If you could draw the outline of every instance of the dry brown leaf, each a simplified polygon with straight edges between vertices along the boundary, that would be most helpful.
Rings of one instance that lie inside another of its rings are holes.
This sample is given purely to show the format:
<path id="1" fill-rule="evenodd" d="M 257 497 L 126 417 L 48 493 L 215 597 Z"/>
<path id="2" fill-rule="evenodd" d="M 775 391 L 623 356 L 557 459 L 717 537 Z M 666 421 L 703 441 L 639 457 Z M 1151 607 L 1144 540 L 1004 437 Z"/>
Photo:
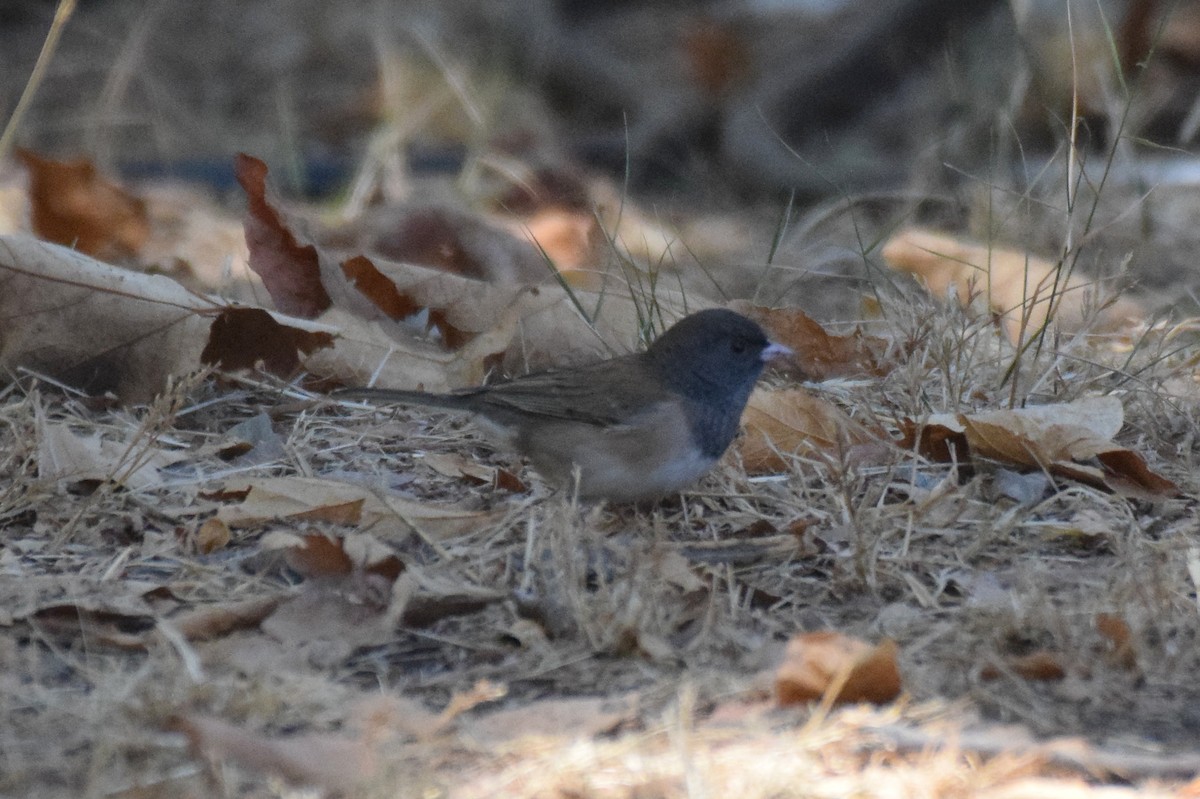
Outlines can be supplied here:
<path id="1" fill-rule="evenodd" d="M 0 366 L 12 372 L 24 367 L 96 394 L 114 390 L 126 402 L 147 402 L 164 387 L 169 377 L 191 373 L 210 363 L 239 368 L 260 363 L 286 375 L 294 372 L 301 359 L 310 371 L 320 373 L 304 354 L 328 345 L 337 329 L 256 309 L 233 309 L 191 292 L 166 277 L 136 273 L 107 265 L 79 253 L 26 236 L 0 236 Z M 248 327 L 240 321 L 253 317 L 254 323 Z"/>
<path id="2" fill-rule="evenodd" d="M 1176 496 L 1180 491 L 1174 483 L 1152 472 L 1139 455 L 1110 441 L 1123 425 L 1123 409 L 1119 399 L 1112 397 L 1089 397 L 1072 402 L 1046 405 L 1008 411 L 991 411 L 961 416 L 960 421 L 973 455 L 1046 470 L 1055 474 L 1128 495 L 1147 496 Z M 1102 469 L 1083 462 L 1094 458 L 1101 463 Z"/>
<path id="3" fill-rule="evenodd" d="M 204 521 L 196 531 L 193 537 L 193 546 L 196 552 L 206 555 L 210 554 L 227 546 L 232 538 L 229 528 L 222 520 L 213 517 Z"/>
<path id="4" fill-rule="evenodd" d="M 149 237 L 150 229 L 144 202 L 100 175 L 91 161 L 84 159 L 68 162 L 45 159 L 28 150 L 18 149 L 17 153 L 29 171 L 29 185 L 31 222 L 34 233 L 44 240 L 69 247 L 102 260 L 121 260 L 137 255 Z"/>
<path id="5" fill-rule="evenodd" d="M 71 574 L 51 577 L 27 575 L 18 580 L 0 581 L 0 607 L 5 608 L 11 620 L 24 620 L 44 634 L 71 639 L 84 638 L 88 643 L 126 649 L 144 649 L 154 631 L 156 618 L 177 604 L 173 596 L 162 585 L 136 580 L 97 580 Z"/>
<path id="6" fill-rule="evenodd" d="M 171 719 L 170 728 L 185 734 L 195 755 L 211 761 L 229 761 L 254 771 L 277 775 L 292 783 L 318 787 L 330 791 L 344 791 L 352 789 L 375 775 L 377 768 L 376 750 L 367 740 L 327 734 L 298 735 L 287 737 L 270 736 L 233 725 L 219 719 L 196 715 L 188 715 Z"/>
<path id="7" fill-rule="evenodd" d="M 517 493 L 526 493 L 529 489 L 516 475 L 505 469 L 485 465 L 464 456 L 453 453 L 426 453 L 421 461 L 443 476 L 465 479 L 477 485 L 484 485 Z"/>
<path id="8" fill-rule="evenodd" d="M 391 583 L 404 569 L 405 565 L 392 549 L 368 534 L 355 534 L 338 539 L 317 533 L 301 535 L 278 531 L 265 536 L 259 546 L 264 550 L 284 550 L 287 565 L 305 578 L 345 576 L 356 570 L 381 576 Z"/>
<path id="9" fill-rule="evenodd" d="M 259 369 L 286 379 L 292 377 L 300 370 L 304 355 L 334 346 L 334 337 L 329 331 L 305 330 L 293 325 L 283 323 L 261 308 L 225 308 L 212 321 L 208 340 L 200 356 L 202 362 L 227 371 L 246 369 Z"/>
<path id="10" fill-rule="evenodd" d="M 521 277 L 505 278 L 488 265 L 489 282 L 415 264 L 351 252 L 327 252 L 306 243 L 304 237 L 291 230 L 259 185 L 266 172 L 261 163 L 245 157 L 240 162 L 255 181 L 244 181 L 252 190 L 253 219 L 268 230 L 251 250 L 276 247 L 281 251 L 264 257 L 269 273 L 294 269 L 298 274 L 265 280 L 278 304 L 308 313 L 325 308 L 319 320 L 340 334 L 332 350 L 315 352 L 303 362 L 309 372 L 353 383 L 439 391 L 478 384 L 498 360 L 509 374 L 580 363 L 634 350 L 645 319 L 644 298 L 631 296 L 625 276 L 599 273 L 589 279 L 589 287 L 568 292 L 556 282 L 528 286 Z M 701 307 L 678 291 L 657 290 L 653 302 L 668 322 Z M 318 281 L 330 300 L 329 304 L 310 286 Z M 545 279 L 545 263 L 539 253 L 536 270 Z M 631 214 L 620 217 L 625 225 Z"/>
<path id="11" fill-rule="evenodd" d="M 777 700 L 782 706 L 821 699 L 829 691 L 833 691 L 832 701 L 839 703 L 868 701 L 878 704 L 890 701 L 900 694 L 902 686 L 897 662 L 898 648 L 894 641 L 886 639 L 875 645 L 832 631 L 823 631 L 794 636 L 788 643 L 784 661 L 775 672 L 775 689 Z"/>
<path id="12" fill-rule="evenodd" d="M 298 518 L 323 508 L 343 509 L 357 502 L 357 524 L 381 539 L 405 537 L 414 529 L 433 539 L 452 537 L 474 531 L 491 523 L 502 511 L 488 512 L 425 504 L 389 495 L 378 495 L 360 486 L 317 478 L 279 477 L 229 481 L 222 490 L 238 502 L 222 506 L 216 515 L 234 528 L 257 525 L 272 521 Z"/>
<path id="13" fill-rule="evenodd" d="M 936 414 L 921 428 L 908 421 L 904 426 L 903 447 L 912 447 L 918 435 L 917 449 L 923 456 L 943 462 L 962 458 L 968 449 L 971 455 L 1036 469 L 1129 496 L 1142 497 L 1177 496 L 1180 490 L 1174 483 L 1150 470 L 1141 456 L 1111 441 L 1123 426 L 1123 408 L 1119 399 L 1108 395 L 1013 410 L 1000 410 L 961 415 Z"/>
<path id="14" fill-rule="evenodd" d="M 615 729 L 618 725 L 632 717 L 636 702 L 633 696 L 610 698 L 573 698 L 540 700 L 524 706 L 500 710 L 480 716 L 463 725 L 463 734 L 482 744 L 492 745 L 520 738 L 546 736 L 558 739 L 590 739 Z"/>
<path id="15" fill-rule="evenodd" d="M 746 315 L 761 324 L 772 340 L 787 346 L 794 352 L 787 360 L 806 377 L 812 380 L 825 380 L 833 377 L 880 376 L 889 372 L 894 365 L 888 357 L 889 342 L 884 339 L 865 335 L 860 331 L 844 336 L 830 334 L 818 323 L 799 309 L 791 308 L 764 308 L 745 301 L 735 301 L 730 308 Z"/>
<path id="16" fill-rule="evenodd" d="M 1025 680 L 1045 682 L 1065 679 L 1066 670 L 1058 653 L 1045 650 L 1039 650 L 1023 655 L 1004 659 L 1004 668 Z M 998 679 L 1005 671 L 994 664 L 988 664 L 980 671 L 980 679 L 987 681 Z"/>
<path id="17" fill-rule="evenodd" d="M 746 81 L 752 75 L 755 59 L 755 51 L 742 29 L 732 21 L 698 15 L 680 32 L 681 48 L 690 77 L 700 91 L 713 98 L 720 98 Z"/>
<path id="18" fill-rule="evenodd" d="M 549 274 L 544 258 L 519 231 L 493 224 L 478 216 L 447 208 L 400 206 L 382 206 L 371 210 L 349 224 L 318 232 L 320 245 L 338 258 L 359 254 L 383 260 L 419 265 L 428 269 L 497 285 L 513 285 L 544 282 Z"/>
<path id="19" fill-rule="evenodd" d="M 964 429 L 957 416 L 949 414 L 933 414 L 923 423 L 919 424 L 910 419 L 903 419 L 900 424 L 901 439 L 897 442 L 897 446 L 907 451 L 915 451 L 921 456 L 940 463 L 964 463 L 969 457 L 970 453 Z"/>
<path id="20" fill-rule="evenodd" d="M 1130 671 L 1136 671 L 1138 667 L 1137 656 L 1134 644 L 1132 631 L 1126 621 L 1118 615 L 1107 613 L 1098 613 L 1095 618 L 1096 630 L 1112 645 L 1111 657 L 1120 667 Z"/>
<path id="21" fill-rule="evenodd" d="M 237 630 L 256 626 L 273 612 L 286 597 L 280 595 L 203 605 L 185 610 L 171 617 L 170 622 L 186 639 L 192 641 L 209 640 L 217 638 Z"/>
<path id="22" fill-rule="evenodd" d="M 735 444 L 747 472 L 754 474 L 774 472 L 788 467 L 788 454 L 815 455 L 838 457 L 849 452 L 855 447 L 880 441 L 879 437 L 847 416 L 835 406 L 801 389 L 770 390 L 760 388 L 753 392 L 742 418 L 746 433 Z"/>
<path id="23" fill-rule="evenodd" d="M 1046 322 L 1053 298 L 1056 326 L 1069 331 L 1087 329 L 1095 331 L 1115 330 L 1129 318 L 1140 319 L 1144 313 L 1136 303 L 1124 299 L 1107 306 L 1090 319 L 1089 312 L 1104 306 L 1111 297 L 1103 286 L 1088 283 L 1076 276 L 1056 286 L 1056 264 L 1021 251 L 966 242 L 951 236 L 917 228 L 897 232 L 882 248 L 883 259 L 893 268 L 919 276 L 933 294 L 944 298 L 953 288 L 959 301 L 965 305 L 978 293 L 984 293 L 989 309 L 1000 317 L 1009 340 L 1016 341 L 1024 328 L 1026 336 L 1042 327 Z"/>
<path id="24" fill-rule="evenodd" d="M 327 577 L 306 581 L 299 594 L 279 605 L 260 625 L 263 632 L 282 643 L 297 647 L 312 647 L 311 652 L 324 662 L 331 663 L 345 659 L 355 648 L 385 644 L 394 639 L 397 615 L 388 612 L 391 601 L 391 582 L 377 575 L 354 573 L 341 577 Z"/>
<path id="25" fill-rule="evenodd" d="M 276 203 L 268 199 L 267 166 L 260 160 L 241 153 L 235 157 L 235 174 L 247 197 L 248 205 L 244 224 L 251 268 L 260 276 L 277 308 L 286 313 L 304 318 L 313 318 L 329 307 L 332 301 L 321 279 L 321 267 L 316 247 L 295 234 L 288 223 L 275 208 Z"/>
<path id="26" fill-rule="evenodd" d="M 401 620 L 411 591 L 397 589 L 397 578 L 406 567 L 391 549 L 369 535 L 357 534 L 338 539 L 319 534 L 299 536 L 290 533 L 276 532 L 264 537 L 262 549 L 283 549 L 287 563 L 306 578 L 301 593 L 278 606 L 261 624 L 262 630 L 281 642 L 305 648 L 309 656 L 328 662 L 341 660 L 357 647 L 383 644 L 392 639 L 397 622 Z"/>

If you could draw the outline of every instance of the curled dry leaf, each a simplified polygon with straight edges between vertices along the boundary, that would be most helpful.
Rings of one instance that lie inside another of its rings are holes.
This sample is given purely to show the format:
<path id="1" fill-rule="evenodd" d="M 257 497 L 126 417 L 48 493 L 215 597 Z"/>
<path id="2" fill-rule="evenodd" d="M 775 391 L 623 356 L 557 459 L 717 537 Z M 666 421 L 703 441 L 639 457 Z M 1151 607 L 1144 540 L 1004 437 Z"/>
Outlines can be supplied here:
<path id="1" fill-rule="evenodd" d="M 282 594 L 243 600 L 202 605 L 181 612 L 171 617 L 170 622 L 187 640 L 194 641 L 215 639 L 240 629 L 255 627 L 271 614 L 285 598 Z"/>
<path id="2" fill-rule="evenodd" d="M 638 333 L 645 328 L 646 305 L 651 302 L 667 323 L 700 306 L 688 303 L 682 293 L 659 289 L 652 298 L 632 296 L 623 276 L 600 274 L 587 289 L 575 289 L 570 293 L 554 281 L 535 286 L 516 281 L 489 282 L 410 263 L 350 253 L 331 254 L 313 245 L 274 208 L 264 188 L 265 164 L 243 156 L 238 167 L 254 180 L 243 181 L 251 195 L 251 213 L 247 226 L 252 257 L 277 305 L 306 314 L 320 313 L 320 321 L 339 333 L 333 348 L 315 352 L 303 362 L 308 372 L 358 384 L 440 391 L 478 384 L 499 359 L 505 372 L 516 373 L 589 361 L 636 349 Z"/>
<path id="3" fill-rule="evenodd" d="M 0 366 L 11 372 L 24 367 L 93 393 L 116 392 L 123 400 L 134 402 L 150 400 L 163 386 L 168 376 L 198 369 L 211 321 L 201 315 L 215 309 L 214 304 L 190 293 L 168 278 L 134 273 L 104 264 L 83 254 L 24 235 L 0 236 Z"/>
<path id="4" fill-rule="evenodd" d="M 787 455 L 824 456 L 839 458 L 857 452 L 869 455 L 864 446 L 882 443 L 880 437 L 847 416 L 836 406 L 801 389 L 769 390 L 760 388 L 753 392 L 742 418 L 745 432 L 736 445 L 746 471 L 753 474 L 774 472 L 787 468 Z"/>
<path id="5" fill-rule="evenodd" d="M 832 690 L 831 700 L 837 703 L 869 701 L 878 704 L 888 702 L 898 696 L 902 687 L 897 661 L 898 647 L 894 641 L 885 639 L 876 646 L 831 630 L 794 636 L 788 643 L 783 663 L 777 669 L 775 675 L 775 689 L 777 700 L 781 705 L 786 705 L 818 700 Z"/>
<path id="6" fill-rule="evenodd" d="M 1041 470 L 1129 496 L 1177 496 L 1180 490 L 1174 483 L 1150 470 L 1142 456 L 1111 441 L 1123 425 L 1123 408 L 1119 399 L 1108 395 L 1014 410 L 1000 410 L 953 416 L 943 414 L 933 417 L 919 433 L 920 441 L 914 441 L 919 431 L 911 425 L 901 446 L 917 445 L 922 454 L 936 460 L 947 460 L 950 448 L 945 442 L 965 442 L 971 455 Z"/>
<path id="7" fill-rule="evenodd" d="M 313 318 L 329 307 L 332 301 L 321 278 L 321 267 L 317 248 L 294 233 L 275 207 L 276 203 L 268 199 L 267 166 L 259 159 L 240 153 L 235 157 L 235 174 L 247 197 L 248 206 L 244 224 L 251 269 L 260 276 L 277 308 L 286 313 L 304 318 Z"/>
<path id="8" fill-rule="evenodd" d="M 72 250 L 21 235 L 0 236 L 0 366 L 12 372 L 24 367 L 92 393 L 116 392 L 125 402 L 146 402 L 162 389 L 170 377 L 191 373 L 207 364 L 238 368 L 260 364 L 288 377 L 314 352 L 328 346 L 336 329 L 255 309 L 229 307 L 190 292 L 169 278 L 132 272 L 107 265 Z"/>
<path id="9" fill-rule="evenodd" d="M 17 153 L 30 173 L 30 212 L 33 232 L 44 240 L 70 247 L 85 254 L 104 260 L 118 260 L 137 255 L 151 234 L 145 202 L 100 175 L 91 161 L 84 159 L 68 162 L 45 159 L 28 150 L 18 149 Z"/>
<path id="10" fill-rule="evenodd" d="M 1022 251 L 971 243 L 929 230 L 910 228 L 895 234 L 882 248 L 883 257 L 890 267 L 919 276 L 933 294 L 944 297 L 953 289 L 960 303 L 967 304 L 976 294 L 985 293 L 989 309 L 1000 317 L 1009 339 L 1016 342 L 1024 330 L 1026 336 L 1044 326 L 1051 311 L 1056 325 L 1067 331 L 1091 330 L 1101 332 L 1118 329 L 1127 319 L 1143 317 L 1142 309 L 1134 302 L 1124 299 L 1114 302 L 1111 290 L 1100 284 L 1088 283 L 1073 274 L 1068 280 L 1058 282 L 1058 265 Z"/>
<path id="11" fill-rule="evenodd" d="M 790 363 L 810 380 L 823 380 L 834 377 L 881 376 L 890 371 L 893 365 L 889 356 L 890 343 L 885 339 L 865 335 L 860 331 L 844 336 L 830 334 L 817 322 L 797 308 L 764 308 L 745 301 L 735 301 L 730 308 L 748 316 L 762 325 L 772 339 L 791 348 L 793 353 L 789 358 Z"/>

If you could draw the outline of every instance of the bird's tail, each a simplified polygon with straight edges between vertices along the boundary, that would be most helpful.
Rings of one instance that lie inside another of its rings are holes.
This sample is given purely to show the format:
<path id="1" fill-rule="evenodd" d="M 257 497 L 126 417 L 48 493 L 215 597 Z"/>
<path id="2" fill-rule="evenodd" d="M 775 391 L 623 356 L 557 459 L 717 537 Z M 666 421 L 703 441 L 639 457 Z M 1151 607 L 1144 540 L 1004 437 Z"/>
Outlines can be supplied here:
<path id="1" fill-rule="evenodd" d="M 363 400 L 374 402 L 422 406 L 458 410 L 470 410 L 473 406 L 470 394 L 449 394 L 433 393 L 414 390 L 371 388 L 347 388 L 331 392 L 330 397 L 339 400 Z"/>

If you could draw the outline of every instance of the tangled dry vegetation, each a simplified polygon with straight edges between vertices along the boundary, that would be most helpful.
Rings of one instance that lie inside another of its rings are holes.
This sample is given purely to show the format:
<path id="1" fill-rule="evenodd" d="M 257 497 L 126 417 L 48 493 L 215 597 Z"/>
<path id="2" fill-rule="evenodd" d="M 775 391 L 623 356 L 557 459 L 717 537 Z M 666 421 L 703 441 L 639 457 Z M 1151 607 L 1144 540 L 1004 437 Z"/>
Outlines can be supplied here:
<path id="1" fill-rule="evenodd" d="M 1171 793 L 1194 771 L 1198 555 L 1191 499 L 1166 496 L 1135 498 L 986 460 L 944 465 L 898 446 L 864 464 L 828 453 L 783 454 L 783 468 L 749 477 L 735 451 L 694 492 L 650 508 L 588 507 L 545 489 L 517 460 L 492 452 L 461 422 L 432 414 L 335 405 L 303 389 L 255 377 L 180 381 L 147 408 L 112 407 L 38 381 L 12 383 L 4 393 L 4 716 L 4 790 L 123 795 L 207 794 L 263 795 L 256 768 L 364 795 L 498 795 L 685 796 L 699 787 L 727 795 L 1038 795 L 1116 779 Z M 1100 394 L 1119 397 L 1126 416 L 1120 440 L 1188 495 L 1195 495 L 1193 365 L 1176 338 L 1150 331 L 1138 339 L 1066 338 L 1019 354 L 993 322 L 936 301 L 911 298 L 884 311 L 906 354 L 890 371 L 809 385 L 856 420 L 895 431 L 935 410 L 998 408 L 1009 394 L 1059 403 Z M 879 709 L 775 706 L 772 675 L 789 635 L 822 629 L 897 643 L 905 698 Z M 55 478 L 52 439 L 86 437 L 118 483 L 87 473 Z M 203 766 L 184 747 L 188 740 L 219 762 L 242 766 Z"/>
<path id="2" fill-rule="evenodd" d="M 1086 165 L 1073 140 L 1022 186 L 975 180 L 952 202 L 939 193 L 846 195 L 791 218 L 792 202 L 719 213 L 649 208 L 612 182 L 479 143 L 458 177 L 420 184 L 454 207 L 385 202 L 337 225 L 323 211 L 275 196 L 264 162 L 240 155 L 233 170 L 250 206 L 242 219 L 188 188 L 115 187 L 87 160 L 69 163 L 27 149 L 0 169 L 0 624 L 0 796 L 56 796 L 666 797 L 1194 797 L 1200 789 L 1200 539 L 1195 507 L 1198 397 L 1195 322 L 1144 308 L 1184 304 L 1197 190 L 1182 182 L 1145 196 L 1141 159 L 1119 145 Z M 684 495 L 634 507 L 586 504 L 548 488 L 526 466 L 450 414 L 331 401 L 329 388 L 365 382 L 437 389 L 636 347 L 687 309 L 732 302 L 798 351 L 753 398 L 739 439 L 712 473 Z M 389 198 L 387 177 L 405 136 L 385 128 L 369 148 L 347 205 Z M 442 64 L 428 108 L 440 109 L 458 72 Z M 1122 296 L 1108 278 L 1125 265 L 1146 292 Z M 178 25 L 163 2 L 132 35 Z"/>

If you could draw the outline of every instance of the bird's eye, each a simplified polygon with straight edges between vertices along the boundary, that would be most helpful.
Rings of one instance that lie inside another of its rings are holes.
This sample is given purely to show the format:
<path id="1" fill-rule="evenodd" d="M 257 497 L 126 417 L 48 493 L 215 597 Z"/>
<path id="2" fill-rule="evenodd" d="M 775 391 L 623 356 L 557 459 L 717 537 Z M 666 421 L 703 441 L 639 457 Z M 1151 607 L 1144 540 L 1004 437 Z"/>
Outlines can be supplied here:
<path id="1" fill-rule="evenodd" d="M 730 343 L 730 348 L 733 353 L 738 354 L 745 352 L 746 348 L 746 342 L 742 340 L 735 340 Z"/>

